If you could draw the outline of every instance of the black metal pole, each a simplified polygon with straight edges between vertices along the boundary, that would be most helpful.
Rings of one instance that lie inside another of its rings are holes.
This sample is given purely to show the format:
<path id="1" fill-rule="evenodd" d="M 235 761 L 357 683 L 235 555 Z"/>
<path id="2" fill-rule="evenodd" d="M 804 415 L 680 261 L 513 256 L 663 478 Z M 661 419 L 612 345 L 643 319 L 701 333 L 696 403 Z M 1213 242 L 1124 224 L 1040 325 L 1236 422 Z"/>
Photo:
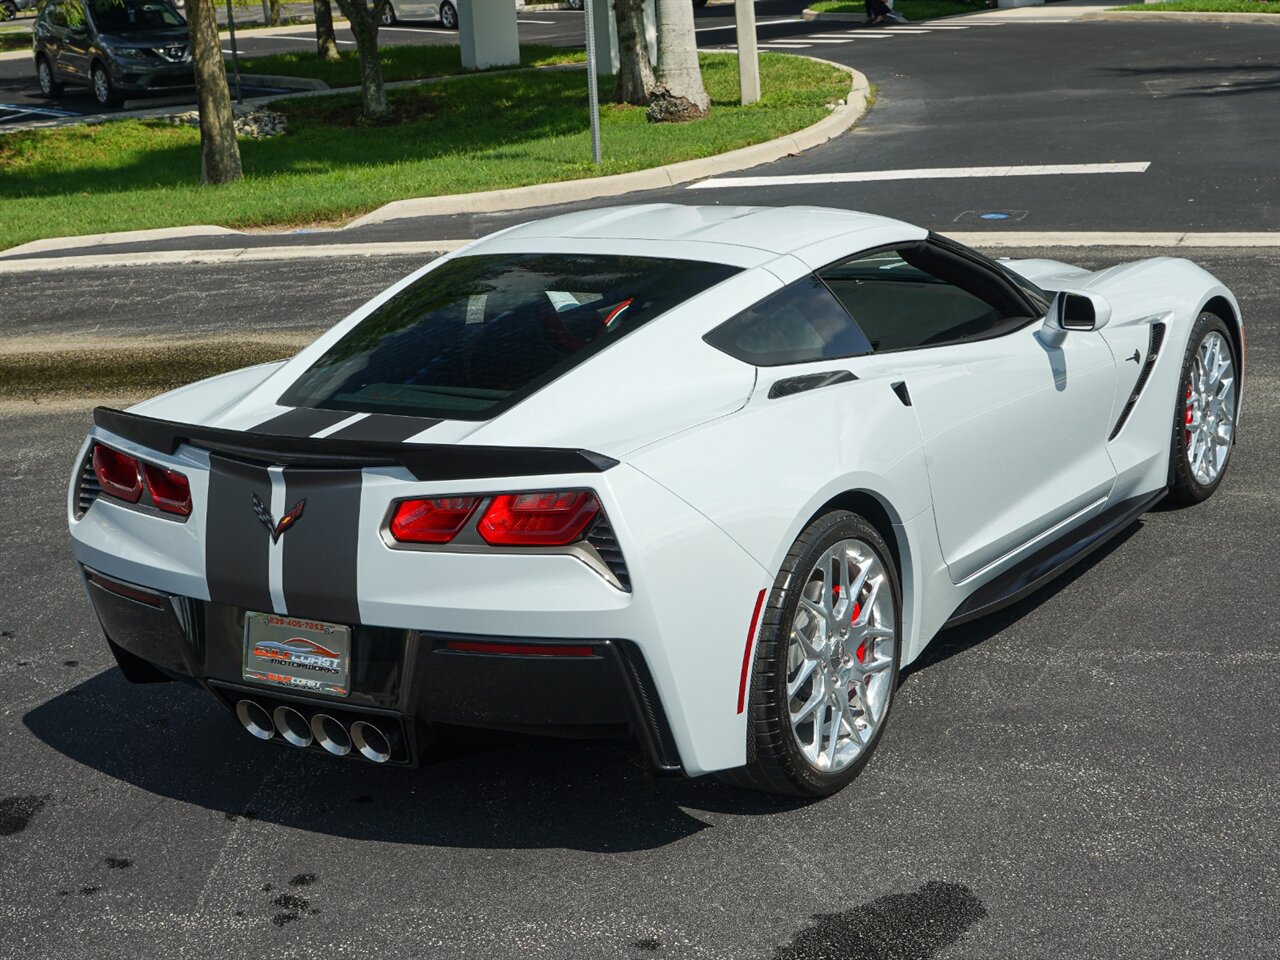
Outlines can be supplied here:
<path id="1" fill-rule="evenodd" d="M 227 0 L 227 14 L 232 56 L 236 98 L 237 103 L 243 103 L 238 58 L 238 51 L 235 32 L 234 18 L 232 6 L 232 0 Z"/>

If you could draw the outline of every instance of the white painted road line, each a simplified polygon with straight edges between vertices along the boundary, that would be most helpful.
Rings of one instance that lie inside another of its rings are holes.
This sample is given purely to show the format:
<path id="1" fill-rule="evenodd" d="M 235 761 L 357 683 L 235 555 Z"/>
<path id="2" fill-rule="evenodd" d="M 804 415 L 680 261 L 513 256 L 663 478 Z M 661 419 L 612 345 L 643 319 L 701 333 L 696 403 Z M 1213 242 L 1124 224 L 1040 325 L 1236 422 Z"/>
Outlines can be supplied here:
<path id="1" fill-rule="evenodd" d="M 68 269 L 89 268 L 327 259 L 356 257 L 421 256 L 428 257 L 452 251 L 472 241 L 466 240 L 387 242 L 200 250 L 180 250 L 133 253 L 18 259 L 0 258 L 0 274 L 64 271 Z M 1195 232 L 1008 231 L 993 229 L 979 232 L 946 232 L 947 236 L 959 242 L 979 248 L 1112 247 L 1172 248 L 1203 247 L 1230 249 L 1280 248 L 1280 232 Z"/>
<path id="2" fill-rule="evenodd" d="M 767 42 L 759 44 L 759 47 L 763 49 L 808 49 L 812 44 L 793 42 Z"/>
<path id="3" fill-rule="evenodd" d="M 760 20 L 756 23 L 757 28 L 765 26 L 782 24 L 799 23 L 808 22 L 801 18 L 786 18 L 788 19 Z M 730 23 L 725 25 L 696 28 L 696 32 L 708 32 L 722 30 L 736 30 L 736 24 Z"/>
<path id="4" fill-rule="evenodd" d="M 988 178 L 1022 176 L 1135 173 L 1144 173 L 1151 162 L 1110 163 L 1043 165 L 1024 165 L 886 170 L 786 176 L 718 177 L 691 184 L 686 188 L 692 190 L 753 186 L 757 187 L 906 180 L 964 178 Z"/>

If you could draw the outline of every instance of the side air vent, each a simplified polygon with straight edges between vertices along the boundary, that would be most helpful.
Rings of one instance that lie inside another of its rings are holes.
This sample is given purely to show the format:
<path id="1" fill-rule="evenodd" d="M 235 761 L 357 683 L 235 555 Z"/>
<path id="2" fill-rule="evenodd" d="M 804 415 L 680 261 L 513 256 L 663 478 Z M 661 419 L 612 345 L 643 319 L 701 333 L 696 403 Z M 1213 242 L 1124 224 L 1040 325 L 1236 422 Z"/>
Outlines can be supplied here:
<path id="1" fill-rule="evenodd" d="M 620 548 L 608 519 L 602 514 L 589 533 L 587 541 L 597 552 L 624 590 L 631 592 L 631 583 L 628 570 Z"/>
<path id="2" fill-rule="evenodd" d="M 77 481 L 76 492 L 76 510 L 75 515 L 77 520 L 82 518 L 101 493 L 101 488 L 94 470 L 92 460 L 92 445 L 81 466 Z"/>
<path id="3" fill-rule="evenodd" d="M 1133 389 L 1109 437 L 1109 441 L 1115 440 L 1127 421 L 1150 377 L 1162 345 L 1166 330 L 1166 324 L 1161 321 L 1151 324 L 1147 356 Z"/>

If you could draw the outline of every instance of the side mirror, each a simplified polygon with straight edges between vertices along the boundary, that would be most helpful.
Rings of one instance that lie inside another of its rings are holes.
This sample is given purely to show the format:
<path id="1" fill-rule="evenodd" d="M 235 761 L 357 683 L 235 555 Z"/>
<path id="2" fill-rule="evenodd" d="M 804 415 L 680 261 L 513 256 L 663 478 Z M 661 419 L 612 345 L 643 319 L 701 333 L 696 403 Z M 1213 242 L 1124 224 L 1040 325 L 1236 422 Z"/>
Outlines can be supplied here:
<path id="1" fill-rule="evenodd" d="M 1057 326 L 1064 331 L 1082 331 L 1099 330 L 1107 324 L 1111 315 L 1111 307 L 1108 300 L 1100 294 L 1089 291 L 1063 290 L 1055 296 L 1051 315 Z"/>

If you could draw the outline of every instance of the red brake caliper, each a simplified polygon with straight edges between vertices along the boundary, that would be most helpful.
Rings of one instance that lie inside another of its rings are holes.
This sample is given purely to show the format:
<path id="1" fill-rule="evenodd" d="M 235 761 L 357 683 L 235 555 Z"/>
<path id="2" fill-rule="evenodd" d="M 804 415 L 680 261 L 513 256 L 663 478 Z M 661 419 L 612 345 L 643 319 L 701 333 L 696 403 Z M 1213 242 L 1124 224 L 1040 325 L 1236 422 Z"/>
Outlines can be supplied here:
<path id="1" fill-rule="evenodd" d="M 1188 429 L 1185 432 L 1185 442 L 1188 447 L 1191 442 L 1191 430 L 1189 429 L 1193 421 L 1192 385 L 1189 381 L 1186 391 L 1186 404 L 1185 423 Z"/>

